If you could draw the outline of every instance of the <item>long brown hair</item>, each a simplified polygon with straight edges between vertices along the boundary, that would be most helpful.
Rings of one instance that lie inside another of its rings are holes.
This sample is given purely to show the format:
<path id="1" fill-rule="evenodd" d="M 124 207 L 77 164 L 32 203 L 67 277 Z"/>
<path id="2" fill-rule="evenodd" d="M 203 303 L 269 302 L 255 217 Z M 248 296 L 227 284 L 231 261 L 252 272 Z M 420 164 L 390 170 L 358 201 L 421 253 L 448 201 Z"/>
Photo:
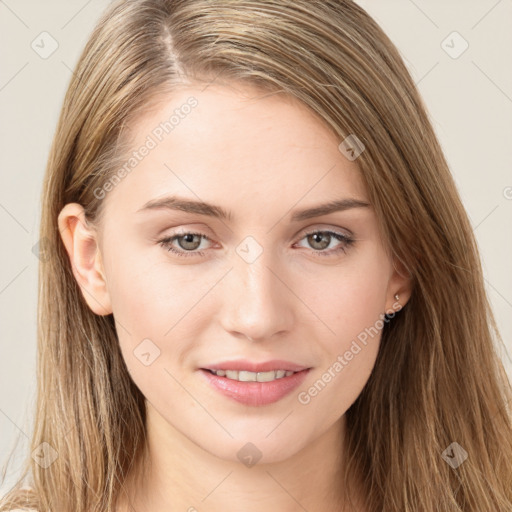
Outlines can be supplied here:
<path id="1" fill-rule="evenodd" d="M 508 512 L 512 510 L 512 423 L 510 407 L 512 390 L 493 342 L 502 343 L 484 288 L 480 259 L 473 232 L 419 93 L 395 46 L 363 8 L 349 0 L 117 0 L 104 13 L 80 57 L 66 95 L 49 157 L 42 196 L 41 238 L 48 250 L 40 264 L 38 318 L 38 391 L 31 451 L 40 450 L 45 465 L 28 456 L 23 477 L 0 502 L 0 512 L 26 506 L 40 511 L 113 512 L 129 469 L 141 463 L 145 448 L 145 399 L 130 377 L 120 351 L 112 315 L 97 316 L 88 307 L 76 281 L 58 229 L 57 216 L 66 203 L 81 203 L 90 222 L 99 222 L 101 200 L 93 193 L 113 175 L 129 145 L 130 127 L 161 95 L 188 81 L 235 80 L 295 96 L 320 116 L 341 141 L 354 134 L 366 148 L 356 160 L 390 252 L 410 274 L 414 288 L 408 304 L 384 328 L 375 368 L 361 394 L 347 412 L 347 463 L 343 475 L 356 474 L 363 483 L 369 512 L 423 511 Z M 454 453 L 467 453 L 467 459 L 450 465 Z M 22 487 L 28 474 L 30 490 Z"/>

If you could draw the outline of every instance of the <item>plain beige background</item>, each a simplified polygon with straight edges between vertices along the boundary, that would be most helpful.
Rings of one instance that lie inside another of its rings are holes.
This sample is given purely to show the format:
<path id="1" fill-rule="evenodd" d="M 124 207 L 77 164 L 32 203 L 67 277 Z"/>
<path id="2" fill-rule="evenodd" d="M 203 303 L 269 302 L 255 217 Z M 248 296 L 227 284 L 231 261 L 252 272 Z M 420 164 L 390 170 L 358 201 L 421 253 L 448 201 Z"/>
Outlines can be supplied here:
<path id="1" fill-rule="evenodd" d="M 481 252 L 487 287 L 507 349 L 501 355 L 512 380 L 512 72 L 510 51 L 512 47 L 512 0 L 358 0 L 360 4 L 375 18 L 398 47 L 419 87 L 471 220 Z M 0 150 L 0 232 L 2 243 L 0 274 L 0 467 L 4 466 L 6 458 L 19 436 L 19 449 L 0 494 L 5 492 L 29 446 L 35 390 L 37 258 L 32 249 L 38 241 L 41 184 L 50 145 L 63 98 L 73 68 L 95 22 L 109 2 L 105 0 L 49 0 L 42 2 L 23 0 L 0 0 L 0 46 L 1 50 L 0 99 L 1 125 Z"/>

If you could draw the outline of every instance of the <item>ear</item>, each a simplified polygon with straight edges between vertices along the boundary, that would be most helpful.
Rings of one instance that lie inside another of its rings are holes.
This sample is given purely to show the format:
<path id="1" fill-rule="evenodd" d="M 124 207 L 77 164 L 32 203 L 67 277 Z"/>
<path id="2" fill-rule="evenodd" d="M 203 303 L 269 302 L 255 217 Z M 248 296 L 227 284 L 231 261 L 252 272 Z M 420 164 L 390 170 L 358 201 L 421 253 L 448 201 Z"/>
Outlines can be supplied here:
<path id="1" fill-rule="evenodd" d="M 409 300 L 412 292 L 412 279 L 405 267 L 398 259 L 394 258 L 393 261 L 393 272 L 389 281 L 386 300 L 386 313 L 392 313 L 401 310 Z M 394 298 L 398 294 L 398 299 Z"/>
<path id="2" fill-rule="evenodd" d="M 90 309 L 98 315 L 107 315 L 112 313 L 110 296 L 107 289 L 106 281 L 99 248 L 97 241 L 97 231 L 87 223 L 83 207 L 77 203 L 69 203 L 60 212 L 58 218 L 59 231 L 69 257 L 74 276 Z"/>

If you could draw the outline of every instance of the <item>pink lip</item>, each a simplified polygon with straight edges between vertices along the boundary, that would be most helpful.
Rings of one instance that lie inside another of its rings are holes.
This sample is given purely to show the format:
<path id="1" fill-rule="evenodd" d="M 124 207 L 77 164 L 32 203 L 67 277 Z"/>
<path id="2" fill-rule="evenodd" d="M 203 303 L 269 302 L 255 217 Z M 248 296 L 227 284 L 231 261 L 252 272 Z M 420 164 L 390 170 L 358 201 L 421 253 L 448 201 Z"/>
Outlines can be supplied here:
<path id="1" fill-rule="evenodd" d="M 205 369 L 200 369 L 201 373 L 214 388 L 222 393 L 226 396 L 242 404 L 253 406 L 261 406 L 270 404 L 278 401 L 290 393 L 304 381 L 311 368 L 308 368 L 297 372 L 287 377 L 280 378 L 270 382 L 241 382 L 223 377 L 218 376 Z M 245 366 L 243 369 L 254 371 Z M 276 369 L 285 369 L 284 366 Z M 222 368 L 211 368 L 214 369 L 224 369 Z"/>
<path id="2" fill-rule="evenodd" d="M 298 365 L 289 361 L 279 360 L 273 360 L 260 363 L 253 362 L 246 360 L 236 360 L 232 361 L 228 361 L 206 366 L 201 369 L 224 370 L 231 370 L 242 371 L 244 370 L 254 372 L 263 372 L 275 370 L 281 370 L 299 372 L 308 369 L 308 367 Z"/>

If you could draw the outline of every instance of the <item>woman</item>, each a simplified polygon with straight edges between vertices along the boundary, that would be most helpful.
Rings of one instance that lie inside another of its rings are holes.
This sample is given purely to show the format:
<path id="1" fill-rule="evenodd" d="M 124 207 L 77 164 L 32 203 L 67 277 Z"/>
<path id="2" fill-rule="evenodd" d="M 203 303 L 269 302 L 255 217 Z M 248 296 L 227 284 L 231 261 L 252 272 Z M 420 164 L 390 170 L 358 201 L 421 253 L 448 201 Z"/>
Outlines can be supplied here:
<path id="1" fill-rule="evenodd" d="M 480 261 L 472 230 L 421 99 L 395 47 L 365 11 L 351 1 L 125 0 L 111 4 L 87 44 L 68 90 L 52 148 L 44 185 L 41 237 L 47 240 L 51 256 L 41 264 L 38 413 L 27 472 L 33 476 L 28 492 L 19 486 L 3 499 L 0 511 L 21 507 L 44 511 L 289 510 L 364 512 L 419 511 L 512 511 L 512 425 L 509 405 L 512 391 L 492 341 L 497 329 L 485 293 Z"/>

